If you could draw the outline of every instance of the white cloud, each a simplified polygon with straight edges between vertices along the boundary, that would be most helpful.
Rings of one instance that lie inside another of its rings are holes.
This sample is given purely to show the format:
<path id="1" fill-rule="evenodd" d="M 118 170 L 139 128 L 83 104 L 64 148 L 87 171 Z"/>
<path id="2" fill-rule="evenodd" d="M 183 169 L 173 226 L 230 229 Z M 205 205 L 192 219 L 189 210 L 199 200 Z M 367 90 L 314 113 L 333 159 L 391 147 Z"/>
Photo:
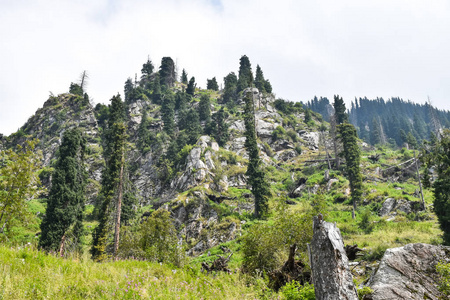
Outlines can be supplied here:
<path id="1" fill-rule="evenodd" d="M 435 105 L 449 110 L 450 80 L 450 6 L 447 1 L 348 1 L 242 0 L 188 0 L 146 1 L 142 0 L 66 1 L 42 1 L 3 1 L 0 5 L 0 36 L 2 40 L 0 51 L 0 63 L 2 70 L 0 77 L 0 132 L 8 134 L 16 130 L 45 102 L 50 91 L 56 94 L 66 92 L 71 82 L 76 81 L 83 70 L 88 70 L 90 77 L 88 93 L 97 102 L 107 103 L 111 96 L 122 91 L 125 80 L 138 74 L 148 55 L 157 66 L 163 56 L 170 56 L 178 62 L 179 70 L 185 68 L 190 76 L 195 76 L 199 85 L 205 87 L 207 78 L 216 76 L 219 81 L 231 71 L 237 72 L 240 55 L 246 54 L 250 59 L 253 67 L 260 63 L 266 77 L 271 81 L 277 96 L 297 101 L 307 101 L 315 95 L 332 98 L 333 94 L 339 94 L 349 101 L 356 97 L 400 97 L 423 103 L 429 94 Z"/>

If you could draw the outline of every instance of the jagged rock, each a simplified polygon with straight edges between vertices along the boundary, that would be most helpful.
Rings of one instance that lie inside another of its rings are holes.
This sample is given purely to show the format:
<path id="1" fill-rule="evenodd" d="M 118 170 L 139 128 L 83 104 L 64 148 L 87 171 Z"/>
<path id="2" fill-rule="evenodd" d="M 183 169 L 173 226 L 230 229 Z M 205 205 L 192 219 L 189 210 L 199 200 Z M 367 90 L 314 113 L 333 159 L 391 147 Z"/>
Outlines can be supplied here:
<path id="1" fill-rule="evenodd" d="M 271 146 L 275 152 L 281 151 L 284 150 L 290 150 L 295 148 L 295 146 L 290 142 L 286 140 L 280 139 L 282 140 L 276 140 L 275 142 L 271 143 Z"/>
<path id="2" fill-rule="evenodd" d="M 277 161 L 284 161 L 284 162 L 289 160 L 297 156 L 298 155 L 296 151 L 294 150 L 286 150 L 284 151 L 280 151 L 275 154 L 274 157 Z"/>
<path id="3" fill-rule="evenodd" d="M 326 171 L 325 169 L 324 176 L 324 181 L 328 182 L 330 180 L 330 176 L 328 168 Z"/>
<path id="4" fill-rule="evenodd" d="M 450 262 L 450 247 L 430 245 L 428 244 L 416 243 L 418 244 L 409 244 L 405 246 L 397 248 L 387 249 L 376 272 L 369 281 L 368 285 L 375 291 L 371 296 L 373 300 L 398 299 L 409 299 L 413 300 L 424 299 L 439 299 L 441 295 L 436 284 L 438 278 L 435 269 L 436 264 L 440 261 Z"/>
<path id="5" fill-rule="evenodd" d="M 420 203 L 416 201 L 411 201 L 403 199 L 396 200 L 393 198 L 387 198 L 384 202 L 379 212 L 379 216 L 395 215 L 396 211 L 400 211 L 406 214 L 408 214 L 414 211 L 416 211 L 420 210 Z"/>
<path id="6" fill-rule="evenodd" d="M 298 133 L 303 141 L 304 141 L 304 145 L 308 147 L 311 150 L 315 150 L 319 149 L 320 133 L 318 132 L 308 132 L 304 130 L 302 130 L 298 132 Z"/>
<path id="7" fill-rule="evenodd" d="M 352 276 L 348 266 L 348 259 L 345 251 L 342 237 L 339 230 L 335 224 L 323 221 L 323 217 L 320 215 L 313 218 L 313 238 L 310 245 L 310 261 L 313 277 L 316 299 L 331 300 L 341 299 L 358 300 L 357 292 L 354 285 Z"/>

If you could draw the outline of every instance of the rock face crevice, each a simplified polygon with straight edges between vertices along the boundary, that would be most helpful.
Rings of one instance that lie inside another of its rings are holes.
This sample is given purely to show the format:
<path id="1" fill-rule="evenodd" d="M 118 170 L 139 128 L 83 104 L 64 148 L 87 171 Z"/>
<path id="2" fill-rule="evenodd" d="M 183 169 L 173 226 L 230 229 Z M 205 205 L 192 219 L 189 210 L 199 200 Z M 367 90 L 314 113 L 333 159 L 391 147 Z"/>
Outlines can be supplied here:
<path id="1" fill-rule="evenodd" d="M 440 299 L 441 295 L 438 289 L 438 275 L 435 268 L 438 262 L 443 261 L 447 263 L 450 262 L 450 247 L 416 243 L 397 248 L 387 249 L 376 272 L 369 281 L 368 285 L 373 289 L 372 299 L 376 300 L 399 299 Z"/>
<path id="2" fill-rule="evenodd" d="M 344 247 L 342 236 L 335 224 L 323 221 L 321 215 L 313 217 L 313 238 L 310 247 L 310 260 L 315 290 L 316 299 L 325 300 L 347 299 L 348 300 L 358 300 L 358 298 L 351 273 L 348 267 L 348 259 Z"/>

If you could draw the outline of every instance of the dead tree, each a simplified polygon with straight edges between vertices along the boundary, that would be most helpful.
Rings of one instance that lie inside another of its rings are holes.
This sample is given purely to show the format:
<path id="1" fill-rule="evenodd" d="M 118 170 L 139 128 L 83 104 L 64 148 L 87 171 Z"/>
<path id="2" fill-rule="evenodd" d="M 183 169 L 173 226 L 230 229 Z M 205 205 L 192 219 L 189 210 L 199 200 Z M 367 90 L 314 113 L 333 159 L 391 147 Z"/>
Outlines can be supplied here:
<path id="1" fill-rule="evenodd" d="M 308 247 L 310 262 L 315 290 L 315 298 L 321 300 L 334 300 L 339 299 L 354 300 L 358 300 L 358 298 L 351 273 L 348 267 L 348 259 L 345 251 L 342 237 L 339 230 L 335 224 L 323 221 L 321 214 L 313 218 L 313 238 L 311 243 Z"/>
<path id="2" fill-rule="evenodd" d="M 210 264 L 209 264 L 205 262 L 202 263 L 202 269 L 206 271 L 208 273 L 210 273 L 214 271 L 223 271 L 228 273 L 232 273 L 231 272 L 228 268 L 228 263 L 233 253 L 230 253 L 230 254 L 227 258 L 220 256 Z"/>

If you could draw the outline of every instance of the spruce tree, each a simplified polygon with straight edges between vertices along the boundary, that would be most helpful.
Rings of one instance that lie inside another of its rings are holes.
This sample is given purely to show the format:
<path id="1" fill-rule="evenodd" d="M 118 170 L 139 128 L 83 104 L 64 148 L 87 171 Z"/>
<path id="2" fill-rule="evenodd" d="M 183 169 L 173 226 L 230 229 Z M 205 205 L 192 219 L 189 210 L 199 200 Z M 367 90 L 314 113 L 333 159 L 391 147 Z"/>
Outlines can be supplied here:
<path id="1" fill-rule="evenodd" d="M 102 187 L 99 196 L 101 203 L 99 215 L 99 224 L 93 232 L 93 244 L 91 249 L 91 253 L 94 260 L 98 261 L 102 261 L 108 257 L 106 251 L 109 240 L 109 235 L 112 229 L 112 225 L 115 224 L 114 245 L 114 255 L 117 255 L 117 249 L 120 224 L 120 217 L 122 210 L 123 184 L 125 157 L 126 130 L 124 122 L 124 105 L 118 94 L 111 99 L 110 111 L 106 136 L 106 142 L 104 156 L 105 156 L 106 166 L 102 174 Z"/>
<path id="2" fill-rule="evenodd" d="M 195 77 L 191 77 L 191 79 L 189 81 L 188 85 L 186 89 L 186 93 L 192 96 L 194 96 L 195 92 L 196 85 L 195 81 Z"/>
<path id="3" fill-rule="evenodd" d="M 124 88 L 124 94 L 125 102 L 131 102 L 134 89 L 134 85 L 131 78 L 130 77 L 126 80 Z"/>
<path id="4" fill-rule="evenodd" d="M 181 79 L 181 83 L 186 84 L 187 86 L 188 82 L 188 78 L 187 74 L 188 75 L 186 71 L 185 70 L 185 69 L 182 70 Z"/>
<path id="5" fill-rule="evenodd" d="M 149 80 L 154 70 L 154 67 L 150 59 L 148 59 L 146 63 L 144 63 L 142 69 L 141 68 L 142 77 L 141 75 L 141 80 Z"/>
<path id="6" fill-rule="evenodd" d="M 337 125 L 341 124 L 348 120 L 348 116 L 346 113 L 346 109 L 345 104 L 342 97 L 339 97 L 339 95 L 335 95 L 334 98 L 334 104 L 333 104 L 335 111 L 336 121 Z"/>
<path id="7" fill-rule="evenodd" d="M 251 69 L 251 65 L 249 59 L 246 55 L 244 55 L 240 58 L 240 62 L 239 73 L 238 72 L 239 78 L 237 84 L 237 92 L 242 92 L 245 88 L 250 87 L 253 81 L 253 74 Z"/>
<path id="8" fill-rule="evenodd" d="M 211 130 L 210 134 L 214 137 L 217 143 L 222 147 L 225 145 L 229 138 L 229 130 L 228 132 L 229 127 L 227 123 L 226 122 L 227 114 L 222 106 L 221 109 L 212 115 Z"/>
<path id="9" fill-rule="evenodd" d="M 48 204 L 45 216 L 41 224 L 41 234 L 39 242 L 39 247 L 49 251 L 59 251 L 61 256 L 65 250 L 65 240 L 70 239 L 74 245 L 80 245 L 81 232 L 82 226 L 82 217 L 85 201 L 85 190 L 87 179 L 87 174 L 84 162 L 86 147 L 86 141 L 79 130 L 75 129 L 71 129 L 64 132 L 61 145 L 58 152 L 58 157 L 52 177 L 52 185 L 48 197 Z M 73 225 L 72 236 L 68 236 L 69 231 Z"/>
<path id="10" fill-rule="evenodd" d="M 255 79 L 255 85 L 261 93 L 266 92 L 265 87 L 265 85 L 266 81 L 265 81 L 263 73 L 259 65 L 258 64 L 256 68 Z"/>
<path id="11" fill-rule="evenodd" d="M 211 78 L 213 79 L 207 79 L 207 89 L 210 90 L 218 91 L 219 89 L 218 83 L 217 82 L 216 77 Z"/>
<path id="12" fill-rule="evenodd" d="M 350 188 L 353 205 L 353 217 L 356 210 L 356 203 L 360 200 L 362 193 L 362 177 L 360 167 L 360 150 L 357 143 L 357 136 L 355 127 L 346 122 L 338 126 L 339 137 L 342 142 L 343 146 L 343 150 L 342 154 L 345 158 L 346 162 L 346 174 L 350 184 Z"/>
<path id="13" fill-rule="evenodd" d="M 245 105 L 244 109 L 245 133 L 246 140 L 245 141 L 245 147 L 249 157 L 249 161 L 246 174 L 248 177 L 248 181 L 252 188 L 252 193 L 255 199 L 255 211 L 254 213 L 256 218 L 263 218 L 267 217 L 268 211 L 268 199 L 270 194 L 269 185 L 265 177 L 264 171 L 262 167 L 262 162 L 259 155 L 255 126 L 254 102 L 252 93 L 248 92 L 244 98 Z"/>
<path id="14" fill-rule="evenodd" d="M 161 86 L 164 85 L 168 88 L 173 86 L 176 80 L 175 68 L 175 64 L 171 57 L 163 57 L 161 62 L 160 71 L 159 69 L 160 78 L 160 82 Z"/>
<path id="15" fill-rule="evenodd" d="M 450 169 L 450 132 L 447 128 L 443 133 L 440 140 L 434 148 L 431 154 L 433 157 L 433 163 L 435 164 L 437 171 L 437 179 L 433 184 L 434 192 L 434 211 L 438 219 L 440 226 L 444 233 L 443 237 L 444 245 L 450 246 Z"/>
<path id="16" fill-rule="evenodd" d="M 174 96 L 172 93 L 168 92 L 165 96 L 162 105 L 161 109 L 163 125 L 163 129 L 169 136 L 173 136 L 173 135 L 175 131 L 175 101 Z"/>
<path id="17" fill-rule="evenodd" d="M 224 84 L 225 84 L 222 98 L 222 102 L 226 104 L 229 103 L 234 103 L 237 99 L 237 84 L 238 80 L 237 77 L 234 72 L 230 72 L 225 78 L 224 76 Z"/>
<path id="18" fill-rule="evenodd" d="M 211 101 L 209 96 L 205 94 L 201 96 L 198 108 L 199 112 L 199 117 L 201 121 L 205 121 L 207 124 L 210 120 L 211 116 Z"/>
<path id="19" fill-rule="evenodd" d="M 161 92 L 160 77 L 159 73 L 156 73 L 155 79 L 153 85 L 152 97 L 153 103 L 157 104 L 161 104 Z"/>

